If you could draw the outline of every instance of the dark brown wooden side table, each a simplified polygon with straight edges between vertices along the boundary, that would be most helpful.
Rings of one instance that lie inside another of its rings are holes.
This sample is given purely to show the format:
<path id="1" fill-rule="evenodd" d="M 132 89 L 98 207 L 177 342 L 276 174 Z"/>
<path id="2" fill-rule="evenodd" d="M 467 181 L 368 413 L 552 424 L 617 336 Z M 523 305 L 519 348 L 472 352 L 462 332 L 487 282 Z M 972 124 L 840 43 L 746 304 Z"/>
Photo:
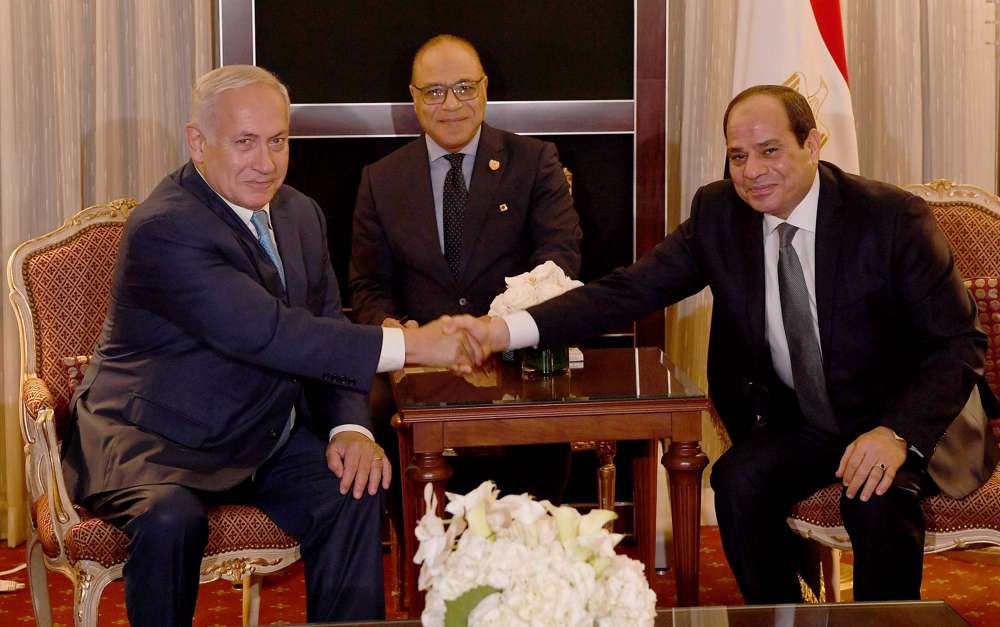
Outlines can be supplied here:
<path id="1" fill-rule="evenodd" d="M 698 605 L 698 569 L 701 477 L 708 460 L 700 448 L 701 412 L 707 409 L 706 396 L 656 348 L 584 350 L 584 367 L 559 376 L 524 379 L 519 368 L 496 360 L 491 371 L 463 378 L 440 370 L 407 369 L 391 377 L 398 413 L 393 420 L 399 435 L 404 499 L 405 594 L 411 615 L 418 616 L 423 607 L 423 595 L 417 592 L 418 567 L 411 561 L 416 550 L 415 524 L 424 511 L 424 486 L 430 482 L 438 497 L 439 514 L 443 514 L 445 481 L 453 474 L 442 452 L 452 448 L 578 441 L 637 440 L 646 442 L 634 461 L 637 547 L 648 578 L 653 578 L 655 552 L 656 454 L 658 440 L 671 440 L 661 461 L 668 472 L 673 531 L 674 563 L 679 606 Z"/>

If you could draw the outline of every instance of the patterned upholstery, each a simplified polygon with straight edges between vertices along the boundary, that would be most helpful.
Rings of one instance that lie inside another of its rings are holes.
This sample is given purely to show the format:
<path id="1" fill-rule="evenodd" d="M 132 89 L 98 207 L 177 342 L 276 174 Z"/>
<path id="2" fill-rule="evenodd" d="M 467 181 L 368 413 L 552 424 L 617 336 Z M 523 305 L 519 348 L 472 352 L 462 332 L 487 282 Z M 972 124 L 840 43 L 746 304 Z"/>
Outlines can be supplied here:
<path id="1" fill-rule="evenodd" d="M 69 419 L 68 402 L 76 385 L 80 382 L 101 329 L 109 295 L 116 256 L 125 219 L 137 203 L 129 198 L 85 209 L 68 219 L 59 229 L 19 245 L 11 255 L 7 275 L 11 290 L 10 295 L 19 324 L 22 355 L 21 427 L 25 443 L 25 477 L 31 501 L 32 534 L 28 542 L 29 577 L 35 615 L 42 623 L 50 613 L 45 570 L 57 570 L 72 580 L 75 589 L 74 610 L 76 625 L 95 625 L 101 593 L 108 582 L 121 576 L 128 540 L 123 532 L 70 502 L 60 466 L 58 440 Z M 233 581 L 250 580 L 244 588 L 244 624 L 257 624 L 261 574 L 275 572 L 299 559 L 299 545 L 259 509 L 245 505 L 223 505 L 209 509 L 209 539 L 202 563 L 201 577 L 206 580 L 222 577 Z"/>
<path id="2" fill-rule="evenodd" d="M 55 419 L 59 433 L 63 433 L 68 415 L 68 402 L 71 395 L 61 358 L 68 355 L 90 354 L 98 337 L 106 310 L 115 258 L 122 231 L 122 223 L 103 223 L 83 228 L 71 238 L 35 252 L 23 264 L 23 278 L 30 298 L 29 302 L 35 327 L 35 351 L 36 373 L 46 384 L 54 400 Z"/>
<path id="3" fill-rule="evenodd" d="M 956 202 L 938 203 L 932 202 L 932 209 L 939 226 L 951 245 L 955 255 L 958 268 L 962 276 L 968 278 L 990 276 L 1000 276 L 1000 218 L 987 209 L 968 202 Z"/>
<path id="4" fill-rule="evenodd" d="M 274 523 L 258 507 L 230 504 L 209 508 L 209 538 L 205 553 L 206 557 L 237 551 L 260 549 L 286 549 L 295 547 L 298 543 Z M 124 563 L 128 540 L 124 532 L 112 525 L 94 517 L 81 507 L 73 506 L 81 522 L 72 527 L 65 538 L 66 556 L 69 564 L 75 564 L 82 559 L 96 562 L 107 568 Z M 43 497 L 32 506 L 32 515 L 44 552 L 51 557 L 59 556 L 59 544 L 54 531 L 47 502 Z"/>
<path id="5" fill-rule="evenodd" d="M 1000 533 L 1000 484 L 1000 465 L 982 487 L 963 499 L 953 499 L 941 494 L 921 500 L 928 535 L 974 529 L 989 529 Z M 840 512 L 841 484 L 828 485 L 793 507 L 790 516 L 815 526 L 846 534 Z"/>

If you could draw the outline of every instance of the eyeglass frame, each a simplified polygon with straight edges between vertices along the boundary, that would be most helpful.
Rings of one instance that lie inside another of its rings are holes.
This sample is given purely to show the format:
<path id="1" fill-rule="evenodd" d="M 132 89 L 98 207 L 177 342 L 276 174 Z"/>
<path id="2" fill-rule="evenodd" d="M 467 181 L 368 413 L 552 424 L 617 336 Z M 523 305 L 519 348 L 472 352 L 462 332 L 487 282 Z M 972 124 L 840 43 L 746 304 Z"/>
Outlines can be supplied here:
<path id="1" fill-rule="evenodd" d="M 447 99 L 449 92 L 455 96 L 456 100 L 463 102 L 467 102 L 475 99 L 479 94 L 479 85 L 488 78 L 485 74 L 479 79 L 475 80 L 463 79 L 449 85 L 432 84 L 421 87 L 411 84 L 410 87 L 420 93 L 423 104 L 428 105 L 442 105 Z M 471 97 L 463 98 L 455 91 L 455 87 L 463 84 L 472 85 L 476 87 L 475 93 Z M 426 91 L 434 88 L 444 88 L 445 92 L 443 98 L 438 102 L 428 102 Z"/>

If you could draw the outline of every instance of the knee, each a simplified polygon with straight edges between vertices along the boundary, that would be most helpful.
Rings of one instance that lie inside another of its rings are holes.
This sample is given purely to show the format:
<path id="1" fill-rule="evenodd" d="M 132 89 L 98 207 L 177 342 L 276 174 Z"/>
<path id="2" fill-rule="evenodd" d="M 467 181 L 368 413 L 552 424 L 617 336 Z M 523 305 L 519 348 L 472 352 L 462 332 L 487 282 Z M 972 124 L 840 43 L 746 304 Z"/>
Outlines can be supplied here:
<path id="1" fill-rule="evenodd" d="M 883 495 L 873 494 L 868 501 L 862 501 L 859 496 L 848 498 L 845 493 L 841 498 L 841 513 L 845 526 L 849 533 L 854 529 L 862 530 L 893 529 L 908 521 L 916 521 L 923 520 L 918 497 L 909 491 L 892 487 Z"/>
<path id="2" fill-rule="evenodd" d="M 739 496 L 746 496 L 754 492 L 751 472 L 747 466 L 734 455 L 730 454 L 732 448 L 719 458 L 713 465 L 710 476 L 710 483 L 717 497 L 721 495 L 727 498 Z"/>
<path id="3" fill-rule="evenodd" d="M 173 539 L 183 542 L 187 542 L 207 540 L 208 530 L 207 515 L 203 506 L 197 498 L 185 490 L 184 493 L 177 493 L 159 498 L 151 499 L 146 510 L 129 524 L 162 541 Z"/>

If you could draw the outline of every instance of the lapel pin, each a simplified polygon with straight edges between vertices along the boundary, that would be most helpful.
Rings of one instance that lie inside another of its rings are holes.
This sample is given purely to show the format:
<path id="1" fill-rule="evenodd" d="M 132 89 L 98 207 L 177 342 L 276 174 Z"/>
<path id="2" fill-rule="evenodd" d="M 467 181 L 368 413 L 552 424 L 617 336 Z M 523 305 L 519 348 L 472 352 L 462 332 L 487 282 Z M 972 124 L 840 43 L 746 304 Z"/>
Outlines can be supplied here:
<path id="1" fill-rule="evenodd" d="M 500 169 L 500 165 L 501 165 L 499 161 L 494 159 L 491 159 L 488 164 L 491 171 L 496 171 Z"/>
<path id="2" fill-rule="evenodd" d="M 500 203 L 499 208 L 500 212 L 504 212 L 508 211 L 508 205 L 505 203 Z"/>

